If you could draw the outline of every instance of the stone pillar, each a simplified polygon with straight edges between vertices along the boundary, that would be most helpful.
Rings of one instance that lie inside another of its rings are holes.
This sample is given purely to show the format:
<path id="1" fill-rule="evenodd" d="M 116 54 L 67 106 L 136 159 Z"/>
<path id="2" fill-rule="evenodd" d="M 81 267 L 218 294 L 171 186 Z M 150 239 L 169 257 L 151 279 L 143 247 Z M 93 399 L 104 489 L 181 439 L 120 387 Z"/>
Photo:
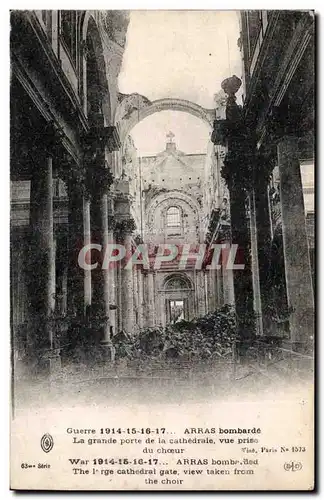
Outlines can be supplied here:
<path id="1" fill-rule="evenodd" d="M 222 270 L 221 268 L 215 270 L 215 281 L 216 301 L 216 307 L 219 308 L 223 306 L 224 305 L 223 288 Z"/>
<path id="2" fill-rule="evenodd" d="M 84 238 L 84 245 L 89 245 L 91 242 L 91 235 L 90 212 L 90 200 L 85 198 L 83 200 L 83 216 Z M 91 303 L 91 270 L 84 270 L 84 297 L 85 313 L 89 307 L 90 309 Z"/>
<path id="3" fill-rule="evenodd" d="M 255 333 L 255 327 L 253 303 L 253 290 L 251 266 L 250 245 L 250 236 L 248 226 L 248 217 L 246 208 L 246 194 L 243 186 L 238 183 L 230 182 L 230 198 L 231 216 L 232 244 L 238 244 L 237 263 L 244 265 L 244 269 L 235 269 L 233 273 L 234 291 L 236 312 L 238 320 L 238 329 L 239 335 L 242 341 L 242 354 L 245 350 L 245 346 L 244 342 L 254 337 Z M 238 169 L 237 163 L 232 168 Z"/>
<path id="4" fill-rule="evenodd" d="M 220 235 L 219 244 L 223 245 L 221 252 L 221 260 L 220 258 L 221 266 L 220 272 L 221 285 L 222 305 L 235 305 L 234 286 L 234 282 L 233 269 L 228 268 L 228 260 L 230 251 L 231 243 L 230 238 L 230 234 L 226 231 Z"/>
<path id="5" fill-rule="evenodd" d="M 90 218 L 91 222 L 91 243 L 101 244 L 101 251 L 91 250 L 93 264 L 98 263 L 97 268 L 92 270 L 91 278 L 92 284 L 91 307 L 91 327 L 96 330 L 101 339 L 105 360 L 113 361 L 115 353 L 111 338 L 110 325 L 109 280 L 109 269 L 103 269 L 103 265 L 108 243 L 108 203 L 109 189 L 113 182 L 114 178 L 111 168 L 111 153 L 120 147 L 120 142 L 116 126 L 105 126 L 103 116 L 93 113 L 88 117 L 90 125 L 90 131 L 84 139 L 84 158 L 86 187 L 91 200 Z M 99 100 L 103 97 L 98 94 Z"/>
<path id="6" fill-rule="evenodd" d="M 154 326 L 156 322 L 156 314 L 154 300 L 154 271 L 149 270 L 148 275 L 147 295 L 148 299 L 148 312 L 149 310 L 148 326 Z"/>
<path id="7" fill-rule="evenodd" d="M 134 330 L 136 331 L 138 330 L 139 322 L 139 304 L 138 283 L 138 274 L 137 269 L 134 265 L 132 269 L 133 279 L 133 291 L 134 311 Z"/>
<path id="8" fill-rule="evenodd" d="M 106 360 L 114 360 L 114 350 L 111 342 L 109 314 L 110 314 L 109 303 L 109 273 L 107 269 L 103 269 L 102 265 L 105 253 L 108 243 L 108 215 L 107 194 L 102 191 L 99 196 L 94 194 L 91 203 L 91 224 L 92 242 L 102 245 L 102 249 L 101 253 L 94 251 L 95 258 L 94 261 L 98 263 L 97 269 L 92 270 L 92 301 L 91 305 L 92 327 L 99 329 L 101 333 L 101 345 L 103 346 Z"/>
<path id="9" fill-rule="evenodd" d="M 204 277 L 204 289 L 205 307 L 205 314 L 207 314 L 210 312 L 209 301 L 209 279 L 209 275 L 207 271 L 205 270 L 203 271 Z"/>
<path id="10" fill-rule="evenodd" d="M 196 291 L 197 297 L 197 316 L 199 317 L 204 316 L 205 312 L 205 287 L 204 272 L 195 270 Z"/>
<path id="11" fill-rule="evenodd" d="M 133 276 L 133 272 L 132 268 L 126 270 L 125 262 L 121 270 L 122 291 L 121 295 L 122 317 L 122 329 L 127 333 L 132 334 L 134 330 L 134 317 Z M 132 230 L 128 230 L 127 224 L 126 220 L 124 224 L 123 237 L 123 242 L 126 249 L 126 254 L 128 258 L 132 250 Z"/>
<path id="12" fill-rule="evenodd" d="M 72 176 L 67 180 L 68 202 L 68 263 L 67 286 L 67 310 L 70 318 L 75 318 L 76 323 L 80 326 L 84 316 L 84 270 L 79 266 L 78 261 L 79 253 L 84 244 L 84 233 L 83 194 L 82 187 L 76 176 Z"/>
<path id="13" fill-rule="evenodd" d="M 118 329 L 117 322 L 117 306 L 118 302 L 116 286 L 117 276 L 117 263 L 112 263 L 113 265 L 109 267 L 108 272 L 109 294 L 110 321 L 110 328 L 112 333 L 116 334 Z M 108 238 L 109 244 L 114 244 L 114 231 L 115 221 L 114 216 L 108 213 Z"/>
<path id="14" fill-rule="evenodd" d="M 284 136 L 278 144 L 278 157 L 280 181 L 280 192 L 285 269 L 288 305 L 291 311 L 289 318 L 291 341 L 297 346 L 304 347 L 312 345 L 314 332 L 314 300 L 311 275 L 311 270 L 308 246 L 301 175 L 298 154 L 298 140 L 293 136 Z"/>
<path id="15" fill-rule="evenodd" d="M 270 265 L 271 243 L 272 236 L 271 233 L 271 219 L 269 207 L 268 184 L 265 171 L 259 170 L 259 174 L 257 179 L 255 179 L 254 195 L 257 238 L 257 246 L 258 268 L 261 305 L 262 319 L 262 330 L 263 334 L 269 334 L 270 329 L 269 320 L 270 322 L 268 306 L 270 299 L 271 290 L 269 288 L 269 271 Z M 263 164 L 262 170 L 266 168 Z"/>
<path id="16" fill-rule="evenodd" d="M 157 289 L 157 284 L 158 280 L 157 279 L 157 275 L 156 271 L 153 271 L 153 300 L 152 304 L 154 321 L 154 325 L 161 323 L 161 313 L 158 294 Z"/>
<path id="17" fill-rule="evenodd" d="M 139 317 L 139 327 L 143 329 L 144 323 L 144 305 L 143 284 L 143 274 L 141 269 L 140 268 L 137 270 L 138 276 L 138 297 Z"/>
<path id="18" fill-rule="evenodd" d="M 123 313 L 122 292 L 122 274 L 121 263 L 119 262 L 118 261 L 116 270 L 117 286 L 117 324 L 118 332 L 122 331 L 123 325 Z"/>
<path id="19" fill-rule="evenodd" d="M 224 304 L 229 304 L 233 305 L 235 304 L 234 291 L 233 272 L 234 271 L 230 269 L 226 269 L 226 267 L 222 267 L 223 288 L 223 300 Z"/>
<path id="20" fill-rule="evenodd" d="M 250 227 L 251 247 L 251 262 L 252 272 L 253 294 L 253 299 L 254 309 L 256 316 L 256 328 L 259 335 L 263 335 L 262 313 L 261 302 L 260 281 L 259 274 L 258 251 L 257 232 L 256 219 L 255 200 L 254 191 L 253 189 L 249 196 Z"/>
<path id="21" fill-rule="evenodd" d="M 149 297 L 148 275 L 149 274 L 147 270 L 144 270 L 143 273 L 143 316 L 144 314 L 143 322 L 143 326 L 146 327 L 150 326 L 150 318 Z"/>
<path id="22" fill-rule="evenodd" d="M 217 307 L 217 301 L 216 280 L 216 269 L 211 269 L 213 270 L 209 270 L 207 275 L 208 277 L 208 304 L 209 312 L 214 312 Z"/>
<path id="23" fill-rule="evenodd" d="M 86 117 L 87 115 L 88 117 L 88 108 L 87 95 L 88 91 L 87 86 L 87 58 L 89 50 L 85 43 L 86 42 L 83 42 L 82 53 L 82 87 L 83 93 L 82 97 L 83 105 L 83 111 Z"/>
<path id="24" fill-rule="evenodd" d="M 52 371 L 52 361 L 55 366 L 56 361 L 51 359 L 51 351 L 55 348 L 53 335 L 54 335 L 52 316 L 55 308 L 55 260 L 53 226 L 53 203 L 52 156 L 48 153 L 43 161 L 39 161 L 32 174 L 31 183 L 30 206 L 30 233 L 31 237 L 29 254 L 30 258 L 28 273 L 29 277 L 29 287 L 31 322 L 31 337 L 29 341 L 32 354 L 37 356 L 35 350 L 46 354 L 50 362 L 50 371 Z"/>
<path id="25" fill-rule="evenodd" d="M 235 75 L 223 81 L 221 85 L 227 95 L 226 110 L 226 120 L 215 121 L 212 139 L 214 143 L 218 143 L 227 145 L 227 152 L 221 172 L 222 176 L 226 182 L 229 191 L 230 199 L 231 231 L 231 243 L 238 245 L 238 254 L 237 263 L 244 264 L 244 269 L 234 269 L 233 275 L 234 285 L 235 305 L 237 321 L 237 330 L 240 341 L 239 350 L 243 357 L 255 335 L 255 325 L 253 305 L 253 293 L 250 252 L 250 245 L 247 210 L 246 202 L 247 192 L 251 185 L 254 162 L 254 143 L 250 128 L 246 126 L 241 107 L 237 105 L 235 95 L 242 83 Z"/>
<path id="26" fill-rule="evenodd" d="M 109 291 L 110 285 L 109 278 L 110 274 L 108 269 L 102 269 L 103 293 L 103 302 L 104 300 L 103 308 L 106 318 L 106 322 L 104 328 L 104 333 L 102 341 L 103 344 L 111 344 L 110 331 L 110 310 Z M 109 243 L 108 230 L 108 205 L 107 194 L 103 194 L 101 198 L 101 209 L 102 231 L 102 241 L 104 252 L 105 252 Z"/>
<path id="27" fill-rule="evenodd" d="M 208 312 L 213 312 L 214 310 L 214 303 L 215 295 L 213 292 L 213 281 L 212 283 L 213 270 L 208 270 L 210 271 L 206 271 L 207 281 L 207 308 Z"/>

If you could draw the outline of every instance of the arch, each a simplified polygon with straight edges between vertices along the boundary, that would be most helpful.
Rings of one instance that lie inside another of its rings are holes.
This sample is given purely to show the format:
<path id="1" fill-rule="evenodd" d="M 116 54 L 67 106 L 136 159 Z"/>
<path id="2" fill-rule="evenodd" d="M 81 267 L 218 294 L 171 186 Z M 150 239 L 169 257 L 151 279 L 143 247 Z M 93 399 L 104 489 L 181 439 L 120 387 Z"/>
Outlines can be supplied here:
<path id="1" fill-rule="evenodd" d="M 177 200 L 180 200 L 188 204 L 195 214 L 199 221 L 199 207 L 198 203 L 194 198 L 187 194 L 180 191 L 175 190 L 171 191 L 163 192 L 154 197 L 151 201 L 149 205 L 146 210 L 147 214 L 147 223 L 151 220 L 158 206 L 168 200 L 172 201 L 172 206 L 177 206 Z"/>
<path id="2" fill-rule="evenodd" d="M 187 274 L 178 272 L 179 273 L 173 273 L 166 276 L 163 283 L 163 287 L 164 291 L 171 291 L 175 289 L 180 290 L 194 290 L 194 286 L 193 283 Z M 172 287 L 172 282 L 178 284 L 180 284 L 180 286 L 176 288 Z"/>
<path id="3" fill-rule="evenodd" d="M 174 272 L 166 276 L 163 282 L 162 289 L 161 291 L 165 306 L 165 324 L 170 322 L 175 323 L 182 320 L 189 320 L 195 315 L 195 287 L 192 281 L 185 272 Z"/>
<path id="4" fill-rule="evenodd" d="M 167 98 L 161 99 L 151 102 L 145 97 L 135 93 L 124 97 L 124 98 L 120 104 L 116 114 L 116 120 L 119 124 L 120 136 L 122 144 L 124 144 L 125 140 L 130 133 L 132 128 L 147 117 L 155 113 L 167 110 L 185 112 L 202 120 L 209 128 L 211 131 L 215 114 L 214 110 L 204 108 L 197 104 L 187 100 L 176 98 Z"/>
<path id="5" fill-rule="evenodd" d="M 90 38 L 92 42 L 92 46 L 95 56 L 99 80 L 102 91 L 102 108 L 105 125 L 109 125 L 112 123 L 111 102 L 111 98 L 109 89 L 106 65 L 102 41 L 98 25 L 94 14 L 90 11 L 86 11 L 82 20 L 81 30 L 83 47 L 87 47 L 87 39 Z"/>

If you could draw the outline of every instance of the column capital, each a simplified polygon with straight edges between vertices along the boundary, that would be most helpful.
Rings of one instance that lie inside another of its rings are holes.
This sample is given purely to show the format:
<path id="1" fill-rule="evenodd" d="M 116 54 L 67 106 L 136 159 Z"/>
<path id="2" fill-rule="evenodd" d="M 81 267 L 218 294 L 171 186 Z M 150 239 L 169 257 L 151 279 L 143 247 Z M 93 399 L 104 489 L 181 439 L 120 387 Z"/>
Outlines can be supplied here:
<path id="1" fill-rule="evenodd" d="M 63 160 L 59 161 L 56 170 L 58 177 L 65 183 L 68 188 L 71 187 L 84 193 L 85 187 L 85 173 L 83 165 L 78 164 L 69 156 L 65 154 Z"/>
<path id="2" fill-rule="evenodd" d="M 227 121 L 224 119 L 215 119 L 213 125 L 213 129 L 211 137 L 211 141 L 216 145 L 226 146 L 227 144 L 227 136 L 228 132 Z"/>
<path id="3" fill-rule="evenodd" d="M 251 134 L 251 127 L 246 122 L 243 113 L 242 107 L 237 104 L 235 95 L 242 83 L 240 79 L 234 75 L 222 82 L 221 87 L 227 95 L 226 106 L 226 120 L 216 120 L 214 123 L 214 129 L 212 135 L 212 142 L 216 144 L 226 145 L 228 150 L 221 169 L 221 174 L 229 188 L 236 185 L 241 187 L 241 189 L 248 189 L 253 178 L 254 161 L 255 141 L 254 134 Z"/>
<path id="4" fill-rule="evenodd" d="M 108 227 L 109 231 L 115 232 L 117 223 L 115 215 L 108 213 Z"/>
<path id="5" fill-rule="evenodd" d="M 104 159 L 97 156 L 93 156 L 91 163 L 88 159 L 85 169 L 85 182 L 86 194 L 88 198 L 99 197 L 108 192 L 110 188 L 114 181 L 114 178 L 110 167 Z"/>
<path id="6" fill-rule="evenodd" d="M 269 183 L 271 175 L 276 164 L 276 157 L 269 152 L 261 151 L 257 151 L 255 154 L 254 166 L 253 175 L 253 185 L 257 190 L 261 186 L 267 185 Z"/>
<path id="7" fill-rule="evenodd" d="M 134 238 L 134 240 L 137 246 L 138 245 L 142 244 L 144 243 L 143 239 L 141 235 L 137 234 Z"/>
<path id="8" fill-rule="evenodd" d="M 118 151 L 121 146 L 121 142 L 119 136 L 118 129 L 114 126 L 109 126 L 93 125 L 87 133 L 83 137 L 84 148 L 93 151 L 99 149 L 100 151 L 104 151 L 106 147 L 109 152 Z"/>
<path id="9" fill-rule="evenodd" d="M 61 144 L 64 136 L 64 132 L 62 128 L 52 120 L 47 122 L 44 128 L 39 132 L 39 136 L 35 141 L 39 141 L 40 145 L 46 150 L 49 155 L 55 155 L 57 152 L 57 150 Z"/>
<path id="10" fill-rule="evenodd" d="M 279 138 L 277 142 L 277 146 L 281 149 L 277 152 L 281 152 L 283 154 L 289 154 L 290 157 L 295 156 L 293 157 L 298 157 L 298 138 L 295 134 L 291 133 L 283 133 Z"/>
<path id="11" fill-rule="evenodd" d="M 221 242 L 231 242 L 232 238 L 231 228 L 230 226 L 221 224 L 219 229 L 218 236 L 218 240 Z"/>
<path id="12" fill-rule="evenodd" d="M 221 176 L 225 181 L 227 186 L 230 190 L 234 188 L 239 188 L 243 190 L 248 190 L 250 187 L 253 179 L 255 159 L 253 153 L 246 150 L 242 147 L 241 149 L 237 148 L 228 150 L 221 168 Z"/>
<path id="13" fill-rule="evenodd" d="M 205 239 L 205 244 L 210 244 L 214 242 L 212 240 L 218 224 L 220 219 L 220 214 L 221 210 L 222 209 L 218 208 L 217 209 L 213 209 L 210 216 L 209 223 L 206 234 Z"/>
<path id="14" fill-rule="evenodd" d="M 119 220 L 116 224 L 116 232 L 122 234 L 120 235 L 131 234 L 136 230 L 136 224 L 133 218 L 131 216 L 130 218 Z"/>
<path id="15" fill-rule="evenodd" d="M 298 130 L 299 124 L 299 120 L 288 113 L 284 111 L 278 107 L 273 107 L 269 116 L 267 120 L 267 131 L 270 137 L 271 143 L 278 143 L 286 137 L 295 137 L 297 141 L 297 139 L 300 134 L 300 130 Z"/>

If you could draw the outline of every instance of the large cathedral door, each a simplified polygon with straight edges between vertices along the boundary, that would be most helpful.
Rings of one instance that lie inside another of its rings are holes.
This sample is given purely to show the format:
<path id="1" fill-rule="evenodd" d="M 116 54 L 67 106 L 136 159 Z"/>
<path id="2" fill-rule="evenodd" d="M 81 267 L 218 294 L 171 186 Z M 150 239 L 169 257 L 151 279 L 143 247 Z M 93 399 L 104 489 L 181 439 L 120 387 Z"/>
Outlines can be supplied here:
<path id="1" fill-rule="evenodd" d="M 188 320 L 188 298 L 172 300 L 168 299 L 166 301 L 166 305 L 167 323 L 176 323 L 183 320 Z"/>
<path id="2" fill-rule="evenodd" d="M 173 324 L 183 320 L 190 320 L 190 310 L 193 317 L 194 313 L 193 307 L 194 303 L 194 290 L 190 281 L 187 277 L 177 274 L 168 277 L 165 282 L 165 324 L 173 323 Z"/>

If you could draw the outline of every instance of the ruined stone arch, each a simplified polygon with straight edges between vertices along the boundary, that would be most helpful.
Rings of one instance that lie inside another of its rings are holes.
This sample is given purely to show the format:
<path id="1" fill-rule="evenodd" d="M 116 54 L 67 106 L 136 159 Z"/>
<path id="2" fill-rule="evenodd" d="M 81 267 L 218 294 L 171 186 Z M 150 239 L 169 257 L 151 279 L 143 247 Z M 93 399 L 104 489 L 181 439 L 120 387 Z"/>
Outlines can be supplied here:
<path id="1" fill-rule="evenodd" d="M 147 117 L 158 112 L 168 110 L 185 112 L 202 120 L 209 128 L 211 131 L 214 118 L 214 110 L 206 109 L 197 104 L 187 100 L 176 98 L 167 98 L 156 100 L 152 102 L 145 97 L 135 93 L 134 94 L 122 96 L 116 114 L 115 122 L 118 125 L 121 141 L 124 147 L 125 140 L 130 133 L 133 127 Z"/>
<path id="2" fill-rule="evenodd" d="M 86 11 L 81 22 L 82 48 L 87 52 L 88 49 L 87 44 L 87 39 L 91 38 L 92 44 L 92 48 L 95 56 L 101 90 L 102 108 L 104 124 L 109 126 L 112 122 L 111 103 L 111 98 L 107 73 L 107 67 L 103 47 L 103 42 L 100 34 L 100 30 L 96 13 L 91 11 Z"/>
<path id="3" fill-rule="evenodd" d="M 145 229 L 147 241 L 160 243 L 167 238 L 175 240 L 180 238 L 183 243 L 194 243 L 199 241 L 201 228 L 201 220 L 198 203 L 194 198 L 181 191 L 173 190 L 175 191 L 165 191 L 155 196 L 151 201 L 146 211 L 145 224 Z M 168 226 L 166 223 L 166 210 L 173 206 L 180 208 L 181 212 L 180 226 Z"/>
<path id="4" fill-rule="evenodd" d="M 162 203 L 169 202 L 167 206 L 178 206 L 179 200 L 186 203 L 191 209 L 196 216 L 199 223 L 199 206 L 197 201 L 191 196 L 187 194 L 180 191 L 175 190 L 173 191 L 167 191 L 159 194 L 154 197 L 151 201 L 149 205 L 146 210 L 147 214 L 147 223 L 150 224 L 156 210 Z"/>
<path id="5" fill-rule="evenodd" d="M 163 287 L 164 291 L 170 291 L 174 289 L 185 289 L 194 290 L 194 285 L 192 281 L 189 277 L 185 272 L 174 272 L 176 273 L 168 274 L 165 278 L 163 283 Z"/>

